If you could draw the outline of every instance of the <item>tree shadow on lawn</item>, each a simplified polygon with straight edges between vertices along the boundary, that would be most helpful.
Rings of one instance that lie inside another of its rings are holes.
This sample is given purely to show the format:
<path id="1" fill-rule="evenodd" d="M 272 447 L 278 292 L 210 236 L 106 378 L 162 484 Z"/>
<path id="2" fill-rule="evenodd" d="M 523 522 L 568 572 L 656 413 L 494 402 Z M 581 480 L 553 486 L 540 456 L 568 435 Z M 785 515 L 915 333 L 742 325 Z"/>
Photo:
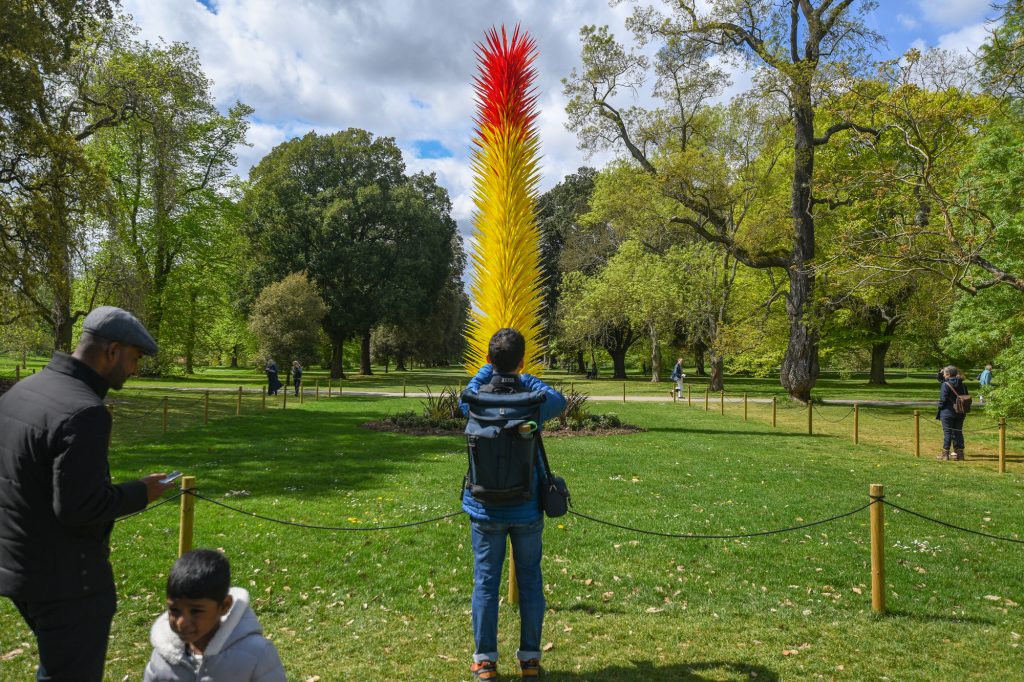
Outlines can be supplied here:
<path id="1" fill-rule="evenodd" d="M 229 490 L 246 490 L 253 495 L 304 498 L 377 488 L 403 470 L 424 481 L 425 485 L 450 479 L 455 491 L 465 466 L 461 439 L 453 437 L 416 437 L 357 428 L 369 417 L 365 414 L 297 410 L 272 414 L 219 420 L 207 425 L 169 433 L 147 442 L 115 443 L 110 459 L 115 470 L 131 469 L 130 477 L 138 472 L 180 470 L 197 478 L 196 486 L 213 497 Z"/>
<path id="2" fill-rule="evenodd" d="M 544 669 L 544 679 L 556 682 L 607 682 L 664 680 L 669 681 L 695 682 L 728 679 L 756 679 L 760 681 L 776 682 L 779 678 L 778 674 L 764 666 L 736 661 L 707 661 L 672 664 L 660 666 L 648 661 L 633 661 L 628 665 L 611 666 L 594 672 L 578 673 Z"/>
<path id="3" fill-rule="evenodd" d="M 880 618 L 887 618 L 911 620 L 926 623 L 938 623 L 967 624 L 987 626 L 993 626 L 997 625 L 996 621 L 990 619 L 968 616 L 959 616 L 925 613 L 915 613 L 907 611 L 897 610 L 889 610 Z"/>
<path id="4" fill-rule="evenodd" d="M 700 428 L 690 428 L 682 426 L 679 427 L 645 427 L 647 433 L 694 434 L 700 434 L 716 436 L 730 436 L 734 435 L 753 436 L 762 436 L 782 438 L 807 438 L 809 434 L 796 432 L 779 430 L 734 430 L 726 428 L 722 429 Z M 814 438 L 836 438 L 829 434 L 814 434 Z"/>

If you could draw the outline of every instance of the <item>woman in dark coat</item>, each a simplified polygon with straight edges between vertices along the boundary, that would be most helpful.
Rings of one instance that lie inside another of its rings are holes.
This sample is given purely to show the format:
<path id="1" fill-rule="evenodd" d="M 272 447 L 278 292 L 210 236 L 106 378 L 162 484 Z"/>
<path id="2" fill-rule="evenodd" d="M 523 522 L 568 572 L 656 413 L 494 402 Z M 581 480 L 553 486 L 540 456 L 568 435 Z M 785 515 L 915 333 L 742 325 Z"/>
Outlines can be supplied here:
<path id="1" fill-rule="evenodd" d="M 951 460 L 950 450 L 952 445 L 953 459 L 962 461 L 965 457 L 964 451 L 965 447 L 963 429 L 966 414 L 955 411 L 957 395 L 969 395 L 966 385 L 959 375 L 959 369 L 951 364 L 942 370 L 944 380 L 941 384 L 936 419 L 940 419 L 943 430 L 943 448 L 941 454 L 936 457 L 940 460 Z"/>
<path id="2" fill-rule="evenodd" d="M 278 377 L 278 367 L 272 358 L 268 358 L 265 368 L 265 373 L 267 374 L 268 384 L 268 395 L 276 395 L 279 389 L 283 386 Z"/>

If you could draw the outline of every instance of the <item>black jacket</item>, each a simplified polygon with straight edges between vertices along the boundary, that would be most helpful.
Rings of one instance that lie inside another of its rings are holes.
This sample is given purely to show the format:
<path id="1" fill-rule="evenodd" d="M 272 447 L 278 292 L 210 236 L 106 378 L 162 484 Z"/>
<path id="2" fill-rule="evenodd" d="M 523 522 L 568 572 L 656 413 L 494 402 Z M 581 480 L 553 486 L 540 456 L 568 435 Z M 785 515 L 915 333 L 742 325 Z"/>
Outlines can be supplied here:
<path id="1" fill-rule="evenodd" d="M 938 401 L 936 419 L 940 419 L 944 416 L 957 416 L 955 409 L 956 395 L 969 395 L 968 389 L 962 380 L 958 377 L 954 377 L 944 381 L 941 386 Z"/>
<path id="2" fill-rule="evenodd" d="M 0 594 L 27 600 L 63 600 L 83 596 L 115 585 L 109 559 L 109 539 L 115 518 L 144 508 L 148 502 L 145 484 L 135 481 L 112 486 L 107 456 L 111 419 L 102 401 L 109 387 L 100 375 L 69 355 L 57 352 L 51 362 L 40 372 L 20 382 L 0 398 Z"/>

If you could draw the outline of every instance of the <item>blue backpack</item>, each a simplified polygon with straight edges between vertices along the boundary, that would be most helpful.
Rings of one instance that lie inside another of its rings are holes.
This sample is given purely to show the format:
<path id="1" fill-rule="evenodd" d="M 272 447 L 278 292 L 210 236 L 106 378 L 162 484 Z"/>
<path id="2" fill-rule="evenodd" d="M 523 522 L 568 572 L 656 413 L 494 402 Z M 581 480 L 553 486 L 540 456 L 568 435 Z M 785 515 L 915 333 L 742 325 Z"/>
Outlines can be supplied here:
<path id="1" fill-rule="evenodd" d="M 520 504 L 533 498 L 532 484 L 541 446 L 539 433 L 540 407 L 548 397 L 544 391 L 528 391 L 516 375 L 495 374 L 490 383 L 480 387 L 479 393 L 463 392 L 460 399 L 468 406 L 468 421 L 466 430 L 469 466 L 463 485 L 474 498 L 487 505 L 511 505 Z"/>

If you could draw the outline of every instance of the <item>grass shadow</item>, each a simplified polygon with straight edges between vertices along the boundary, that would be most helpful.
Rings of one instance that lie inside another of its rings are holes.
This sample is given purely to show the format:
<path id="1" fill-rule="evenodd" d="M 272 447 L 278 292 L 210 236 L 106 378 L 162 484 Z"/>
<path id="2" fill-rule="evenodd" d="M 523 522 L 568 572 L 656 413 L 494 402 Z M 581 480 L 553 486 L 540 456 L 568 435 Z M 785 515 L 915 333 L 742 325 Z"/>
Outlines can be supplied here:
<path id="1" fill-rule="evenodd" d="M 655 680 L 686 682 L 694 682 L 733 679 L 756 679 L 760 681 L 776 682 L 780 678 L 777 673 L 761 665 L 736 661 L 705 661 L 664 665 L 658 665 L 650 661 L 640 660 L 632 660 L 629 665 L 618 665 L 591 672 L 579 673 L 544 669 L 545 679 L 554 682 L 648 682 Z"/>

